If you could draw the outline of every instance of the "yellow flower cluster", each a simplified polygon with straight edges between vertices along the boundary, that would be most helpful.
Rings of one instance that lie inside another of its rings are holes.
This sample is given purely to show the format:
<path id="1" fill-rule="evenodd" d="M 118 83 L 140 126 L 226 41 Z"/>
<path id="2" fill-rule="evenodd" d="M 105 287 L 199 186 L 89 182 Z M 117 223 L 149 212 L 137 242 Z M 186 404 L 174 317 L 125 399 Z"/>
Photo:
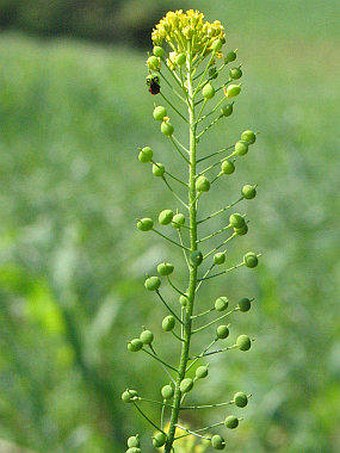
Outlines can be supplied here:
<path id="1" fill-rule="evenodd" d="M 212 51 L 218 42 L 225 43 L 225 32 L 221 22 L 217 20 L 211 23 L 204 20 L 204 14 L 196 10 L 191 9 L 185 12 L 183 10 L 169 11 L 160 21 L 156 26 L 152 33 L 152 40 L 155 45 L 162 46 L 164 42 L 168 43 L 174 52 L 178 53 L 187 52 L 189 42 L 190 44 L 190 50 L 192 55 L 205 55 Z"/>

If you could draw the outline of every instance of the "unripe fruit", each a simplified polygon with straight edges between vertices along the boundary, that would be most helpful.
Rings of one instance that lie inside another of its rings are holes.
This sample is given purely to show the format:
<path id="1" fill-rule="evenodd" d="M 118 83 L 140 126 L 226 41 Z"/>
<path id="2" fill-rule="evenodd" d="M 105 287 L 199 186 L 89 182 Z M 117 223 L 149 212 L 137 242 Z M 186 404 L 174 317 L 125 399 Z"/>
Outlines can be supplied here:
<path id="1" fill-rule="evenodd" d="M 208 192 L 210 189 L 210 183 L 208 179 L 203 175 L 202 175 L 198 177 L 195 184 L 198 191 L 199 192 Z"/>
<path id="2" fill-rule="evenodd" d="M 175 214 L 172 220 L 172 226 L 177 229 L 180 229 L 185 223 L 185 217 L 182 213 L 178 213 L 176 214 Z"/>
<path id="3" fill-rule="evenodd" d="M 143 343 L 139 338 L 135 338 L 128 342 L 128 343 L 127 347 L 130 352 L 137 352 L 142 349 L 143 345 Z"/>
<path id="4" fill-rule="evenodd" d="M 234 232 L 238 235 L 242 235 L 240 236 L 247 234 L 248 230 L 248 227 L 246 223 L 240 228 L 234 228 Z"/>
<path id="5" fill-rule="evenodd" d="M 226 257 L 225 253 L 221 252 L 219 252 L 215 254 L 213 260 L 215 265 L 220 265 L 224 263 L 226 258 Z"/>
<path id="6" fill-rule="evenodd" d="M 224 423 L 227 428 L 234 429 L 239 425 L 239 421 L 237 417 L 232 415 L 231 415 L 227 417 L 226 418 L 224 422 Z"/>
<path id="7" fill-rule="evenodd" d="M 248 351 L 251 347 L 251 341 L 248 335 L 241 335 L 237 338 L 236 342 L 236 346 L 242 351 Z"/>
<path id="8" fill-rule="evenodd" d="M 172 386 L 170 385 L 164 385 L 161 390 L 161 394 L 164 399 L 171 399 L 174 395 L 174 390 Z"/>
<path id="9" fill-rule="evenodd" d="M 231 103 L 223 106 L 222 105 L 221 112 L 224 115 L 222 116 L 229 117 L 233 112 L 233 104 Z"/>
<path id="10" fill-rule="evenodd" d="M 160 58 L 164 56 L 165 52 L 163 48 L 159 46 L 154 46 L 153 51 L 153 53 L 155 56 Z"/>
<path id="11" fill-rule="evenodd" d="M 196 369 L 195 374 L 196 378 L 201 379 L 206 378 L 208 375 L 208 367 L 206 366 L 200 366 Z"/>
<path id="12" fill-rule="evenodd" d="M 258 259 L 255 253 L 251 252 L 248 252 L 248 253 L 244 255 L 244 262 L 247 267 L 252 268 L 256 267 L 258 264 Z"/>
<path id="13" fill-rule="evenodd" d="M 215 307 L 216 311 L 221 312 L 227 309 L 228 307 L 229 302 L 227 297 L 223 296 L 220 296 L 222 297 L 217 298 L 215 302 Z"/>
<path id="14" fill-rule="evenodd" d="M 243 392 L 237 392 L 234 396 L 234 401 L 236 406 L 243 408 L 244 407 L 248 404 L 248 399 L 247 395 Z"/>
<path id="15" fill-rule="evenodd" d="M 160 62 L 159 58 L 154 55 L 151 55 L 147 60 L 147 65 L 149 69 L 154 70 L 156 71 L 160 69 Z"/>
<path id="16" fill-rule="evenodd" d="M 160 263 L 157 267 L 157 269 L 158 273 L 162 276 L 166 276 L 170 275 L 173 271 L 174 270 L 174 266 L 170 263 L 164 262 L 165 263 Z"/>
<path id="17" fill-rule="evenodd" d="M 142 450 L 140 448 L 136 447 L 132 447 L 128 449 L 128 451 L 127 449 L 125 453 L 141 453 Z"/>
<path id="18" fill-rule="evenodd" d="M 232 68 L 229 70 L 229 74 L 230 78 L 236 80 L 242 77 L 242 70 L 239 68 Z"/>
<path id="19" fill-rule="evenodd" d="M 228 98 L 236 97 L 241 91 L 241 87 L 240 85 L 232 84 L 228 86 L 225 93 Z"/>
<path id="20" fill-rule="evenodd" d="M 193 387 L 194 383 L 192 379 L 190 378 L 186 378 L 182 380 L 180 384 L 180 389 L 181 393 L 188 393 Z"/>
<path id="21" fill-rule="evenodd" d="M 203 87 L 202 92 L 203 97 L 207 100 L 213 98 L 215 94 L 215 90 L 213 86 L 209 83 L 208 83 Z"/>
<path id="22" fill-rule="evenodd" d="M 147 231 L 151 230 L 153 228 L 154 224 L 153 220 L 150 218 L 143 218 L 138 220 L 136 225 L 139 230 L 144 232 Z"/>
<path id="23" fill-rule="evenodd" d="M 223 450 L 225 447 L 225 442 L 223 438 L 219 435 L 215 434 L 217 435 L 213 435 L 211 439 L 211 444 L 214 449 L 219 450 Z"/>
<path id="24" fill-rule="evenodd" d="M 257 192 L 256 191 L 256 187 L 248 184 L 246 185 L 244 185 L 241 190 L 241 193 L 245 199 L 251 199 L 255 198 Z"/>
<path id="25" fill-rule="evenodd" d="M 233 162 L 227 159 L 228 160 L 223 161 L 221 165 L 221 171 L 225 174 L 229 175 L 235 172 L 235 166 Z"/>
<path id="26" fill-rule="evenodd" d="M 188 300 L 186 296 L 182 295 L 179 297 L 179 301 L 182 307 L 186 307 L 188 303 Z"/>
<path id="27" fill-rule="evenodd" d="M 159 448 L 163 446 L 166 442 L 166 435 L 160 432 L 157 432 L 153 437 L 152 443 L 155 448 Z"/>
<path id="28" fill-rule="evenodd" d="M 139 436 L 137 435 L 135 436 L 130 436 L 127 441 L 127 444 L 129 448 L 136 447 L 140 447 L 140 443 Z"/>
<path id="29" fill-rule="evenodd" d="M 235 154 L 239 156 L 243 156 L 243 155 L 247 154 L 248 150 L 248 142 L 241 140 L 237 142 L 236 142 L 234 150 L 235 150 Z"/>
<path id="30" fill-rule="evenodd" d="M 245 221 L 243 217 L 238 213 L 235 213 L 230 215 L 229 220 L 230 225 L 235 228 L 241 228 L 245 225 Z"/>
<path id="31" fill-rule="evenodd" d="M 230 52 L 228 52 L 225 58 L 225 62 L 228 63 L 234 61 L 237 57 L 237 56 L 236 52 L 232 51 Z"/>
<path id="32" fill-rule="evenodd" d="M 150 291 L 154 291 L 158 290 L 161 285 L 161 280 L 156 276 L 152 276 L 148 278 L 147 278 L 144 283 L 145 288 Z"/>
<path id="33" fill-rule="evenodd" d="M 154 338 L 154 337 L 153 333 L 149 330 L 143 330 L 140 335 L 140 339 L 144 345 L 149 345 L 153 342 Z"/>
<path id="34" fill-rule="evenodd" d="M 134 400 L 134 399 L 138 397 L 138 393 L 136 390 L 132 390 L 128 389 L 124 391 L 121 396 L 122 401 L 126 403 L 129 403 Z"/>
<path id="35" fill-rule="evenodd" d="M 164 209 L 166 210 L 161 211 L 159 215 L 158 220 L 161 225 L 166 225 L 170 224 L 174 216 L 174 212 L 173 211 L 169 209 Z"/>
<path id="36" fill-rule="evenodd" d="M 216 51 L 214 52 L 220 51 L 223 45 L 223 41 L 219 38 L 214 41 L 213 42 L 211 46 L 212 50 Z"/>
<path id="37" fill-rule="evenodd" d="M 256 139 L 256 134 L 251 130 L 245 130 L 241 135 L 241 139 L 251 144 L 255 143 Z"/>
<path id="38" fill-rule="evenodd" d="M 190 256 L 190 260 L 193 265 L 198 266 L 202 263 L 203 259 L 203 255 L 202 252 L 197 250 L 197 251 L 192 252 Z"/>
<path id="39" fill-rule="evenodd" d="M 171 137 L 174 131 L 174 128 L 169 121 L 162 121 L 161 126 L 161 132 L 166 136 Z"/>
<path id="40" fill-rule="evenodd" d="M 251 307 L 251 301 L 247 298 L 243 298 L 238 302 L 238 306 L 240 310 L 240 311 L 245 312 L 249 311 Z"/>
<path id="41" fill-rule="evenodd" d="M 154 176 L 161 177 L 165 172 L 165 168 L 163 164 L 159 163 L 154 163 L 152 167 L 152 172 Z"/>
<path id="42" fill-rule="evenodd" d="M 167 332 L 171 331 L 174 329 L 175 325 L 175 320 L 174 316 L 170 315 L 164 318 L 162 322 L 162 329 Z"/>
<path id="43" fill-rule="evenodd" d="M 216 332 L 217 338 L 222 339 L 226 339 L 229 335 L 229 329 L 227 325 L 221 325 L 217 327 Z"/>
<path id="44" fill-rule="evenodd" d="M 177 65 L 182 66 L 184 63 L 185 65 L 186 59 L 186 55 L 184 53 L 180 53 L 182 54 L 177 55 L 175 61 Z"/>
<path id="45" fill-rule="evenodd" d="M 138 157 L 139 161 L 143 163 L 147 163 L 151 161 L 153 156 L 153 151 L 150 147 L 146 146 L 147 147 L 142 148 L 138 155 Z"/>
<path id="46" fill-rule="evenodd" d="M 163 121 L 163 119 L 166 115 L 167 117 L 167 112 L 164 106 L 158 106 L 154 108 L 153 115 L 154 119 L 158 121 Z"/>

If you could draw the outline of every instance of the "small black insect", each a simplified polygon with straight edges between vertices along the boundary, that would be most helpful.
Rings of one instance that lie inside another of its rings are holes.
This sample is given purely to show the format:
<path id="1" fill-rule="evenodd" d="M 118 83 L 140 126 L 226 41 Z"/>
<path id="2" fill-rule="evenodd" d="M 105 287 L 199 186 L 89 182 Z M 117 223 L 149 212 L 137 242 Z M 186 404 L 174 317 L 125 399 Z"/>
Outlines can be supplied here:
<path id="1" fill-rule="evenodd" d="M 149 74 L 146 79 L 146 83 L 149 87 L 149 91 L 152 95 L 156 95 L 160 93 L 160 89 L 159 78 L 157 74 Z"/>

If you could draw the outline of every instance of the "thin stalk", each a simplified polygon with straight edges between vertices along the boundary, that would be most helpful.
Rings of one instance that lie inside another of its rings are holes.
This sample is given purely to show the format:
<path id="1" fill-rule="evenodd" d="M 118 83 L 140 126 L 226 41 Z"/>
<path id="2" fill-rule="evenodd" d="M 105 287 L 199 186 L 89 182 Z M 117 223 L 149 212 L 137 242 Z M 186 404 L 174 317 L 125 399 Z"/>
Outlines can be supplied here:
<path id="1" fill-rule="evenodd" d="M 170 191 L 179 202 L 187 209 L 189 209 L 189 208 L 186 203 L 182 200 L 180 196 L 176 193 L 167 180 L 163 174 L 162 178 L 164 182 Z"/>
<path id="2" fill-rule="evenodd" d="M 176 113 L 187 123 L 188 123 L 188 121 L 184 116 L 173 104 L 161 91 L 160 94 L 163 98 Z"/>
<path id="3" fill-rule="evenodd" d="M 133 400 L 133 403 L 138 412 L 140 413 L 143 418 L 157 430 L 163 432 L 165 434 L 160 427 L 159 427 L 143 412 Z"/>
<path id="4" fill-rule="evenodd" d="M 232 310 L 231 310 L 206 324 L 192 331 L 192 334 L 194 334 L 206 329 L 207 328 L 214 324 L 231 315 L 233 312 L 239 310 L 236 308 Z"/>
<path id="5" fill-rule="evenodd" d="M 157 356 L 153 354 L 144 348 L 142 348 L 142 351 L 146 353 L 153 358 L 168 368 L 177 373 L 177 369 L 164 361 Z"/>
<path id="6" fill-rule="evenodd" d="M 152 231 L 153 231 L 157 234 L 164 238 L 166 240 L 174 245 L 175 245 L 185 250 L 189 250 L 190 252 L 190 248 L 189 248 L 185 246 L 180 244 L 164 235 L 164 234 L 153 228 Z"/>
<path id="7" fill-rule="evenodd" d="M 156 292 L 159 297 L 160 298 L 162 302 L 172 315 L 181 323 L 182 323 L 182 321 L 180 317 L 174 312 L 165 300 L 159 291 L 157 290 Z"/>
<path id="8" fill-rule="evenodd" d="M 210 158 L 220 154 L 224 152 L 233 148 L 235 146 L 233 145 L 230 146 L 226 148 L 223 148 L 215 152 L 201 158 L 197 161 L 197 163 L 201 163 L 201 162 L 206 160 Z M 211 166 L 204 170 L 203 171 L 204 173 L 200 172 L 199 175 L 203 174 L 207 171 L 212 168 L 214 168 Z M 232 157 L 232 155 L 225 157 L 225 159 Z M 217 162 L 220 163 L 221 161 Z M 215 166 L 217 165 L 215 164 L 214 164 Z"/>
<path id="9" fill-rule="evenodd" d="M 171 142 L 174 146 L 176 150 L 179 154 L 185 161 L 188 165 L 189 164 L 189 160 L 188 159 L 183 153 L 175 140 L 173 136 L 169 137 Z"/>
<path id="10" fill-rule="evenodd" d="M 200 224 L 205 222 L 211 219 L 227 210 L 231 208 L 237 204 L 245 198 L 242 196 L 234 202 L 209 215 L 205 218 L 198 221 L 197 223 Z"/>

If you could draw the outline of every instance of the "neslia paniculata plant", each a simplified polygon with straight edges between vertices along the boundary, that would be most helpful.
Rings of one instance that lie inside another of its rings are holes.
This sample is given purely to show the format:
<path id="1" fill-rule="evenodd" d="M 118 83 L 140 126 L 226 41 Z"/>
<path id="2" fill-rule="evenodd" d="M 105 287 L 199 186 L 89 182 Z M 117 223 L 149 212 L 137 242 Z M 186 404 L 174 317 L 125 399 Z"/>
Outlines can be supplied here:
<path id="1" fill-rule="evenodd" d="M 139 149 L 138 159 L 142 163 L 151 166 L 153 174 L 161 180 L 174 196 L 174 210 L 166 209 L 158 214 L 158 227 L 153 219 L 148 217 L 138 219 L 137 228 L 142 232 L 154 233 L 182 252 L 187 270 L 187 287 L 181 290 L 173 280 L 174 265 L 169 262 L 157 263 L 157 275 L 147 276 L 144 285 L 146 290 L 153 292 L 168 312 L 161 323 L 161 329 L 173 336 L 173 341 L 180 342 L 180 355 L 177 363 L 168 363 L 155 347 L 154 333 L 144 328 L 139 337 L 128 341 L 128 351 L 145 353 L 163 368 L 166 380 L 159 393 L 159 400 L 150 400 L 133 389 L 126 389 L 122 395 L 123 401 L 132 405 L 151 424 L 150 435 L 153 446 L 167 453 L 176 451 L 176 446 L 189 438 L 204 440 L 206 447 L 222 451 L 228 444 L 228 429 L 236 429 L 243 417 L 234 416 L 234 409 L 246 407 L 251 395 L 243 390 L 231 395 L 228 401 L 216 402 L 195 406 L 186 401 L 197 385 L 209 375 L 209 358 L 235 350 L 246 352 L 250 349 L 253 341 L 246 333 L 237 336 L 236 341 L 224 344 L 229 335 L 228 319 L 236 312 L 248 312 L 254 300 L 246 297 L 231 305 L 226 296 L 220 296 L 209 306 L 200 299 L 200 288 L 217 278 L 222 277 L 240 268 L 256 268 L 260 255 L 251 251 L 244 254 L 238 263 L 228 266 L 226 256 L 228 245 L 248 233 L 248 223 L 245 215 L 235 212 L 235 206 L 256 196 L 256 185 L 247 184 L 241 188 L 240 195 L 236 200 L 203 218 L 199 214 L 199 207 L 216 181 L 223 177 L 227 178 L 234 173 L 239 159 L 245 157 L 256 140 L 256 134 L 249 129 L 242 132 L 238 141 L 222 149 L 215 149 L 212 141 L 209 154 L 206 146 L 200 150 L 200 140 L 217 122 L 224 121 L 233 114 L 234 100 L 241 92 L 241 85 L 238 81 L 242 75 L 241 66 L 234 63 L 237 57 L 236 51 L 224 51 L 226 40 L 224 28 L 218 20 L 210 24 L 199 11 L 185 11 L 168 12 L 152 32 L 153 50 L 147 61 L 148 73 L 146 81 L 149 91 L 156 101 L 153 112 L 153 119 L 160 122 L 160 130 L 188 170 L 186 181 L 158 161 L 149 145 Z M 186 411 L 212 410 L 217 407 L 226 409 L 225 419 L 215 421 L 209 426 L 198 428 L 186 425 Z M 203 224 L 212 223 L 219 216 L 224 216 L 226 225 L 202 237 L 200 230 Z M 127 440 L 128 453 L 141 452 L 141 441 L 137 434 Z M 183 122 L 187 130 L 187 142 L 182 143 L 175 133 L 175 121 Z M 160 421 L 149 418 L 147 404 L 158 405 L 160 414 Z M 161 288 L 165 284 L 170 285 L 174 293 L 173 300 L 167 300 Z M 211 343 L 201 344 L 199 332 L 211 331 Z"/>

